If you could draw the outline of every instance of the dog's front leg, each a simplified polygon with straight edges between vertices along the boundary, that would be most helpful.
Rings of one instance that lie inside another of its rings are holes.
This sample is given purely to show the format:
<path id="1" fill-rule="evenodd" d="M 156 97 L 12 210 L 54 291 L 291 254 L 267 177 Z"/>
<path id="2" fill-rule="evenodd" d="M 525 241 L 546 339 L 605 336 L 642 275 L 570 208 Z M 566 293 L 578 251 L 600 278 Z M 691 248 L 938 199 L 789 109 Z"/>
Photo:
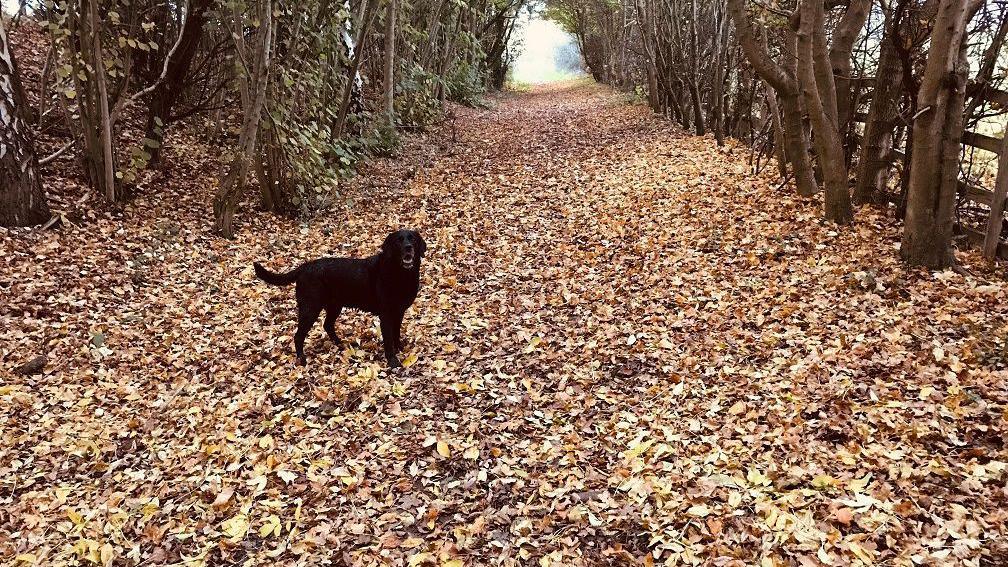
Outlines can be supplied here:
<path id="1" fill-rule="evenodd" d="M 396 315 L 395 319 L 393 320 L 392 327 L 394 331 L 395 344 L 394 347 L 396 353 L 401 353 L 404 351 L 404 347 L 402 339 L 402 322 L 405 314 L 404 312 Z"/>
<path id="2" fill-rule="evenodd" d="M 396 319 L 394 315 L 387 313 L 379 316 L 385 356 L 390 367 L 395 368 L 399 368 L 403 366 L 398 359 L 395 351 L 398 334 L 398 329 L 396 325 Z"/>

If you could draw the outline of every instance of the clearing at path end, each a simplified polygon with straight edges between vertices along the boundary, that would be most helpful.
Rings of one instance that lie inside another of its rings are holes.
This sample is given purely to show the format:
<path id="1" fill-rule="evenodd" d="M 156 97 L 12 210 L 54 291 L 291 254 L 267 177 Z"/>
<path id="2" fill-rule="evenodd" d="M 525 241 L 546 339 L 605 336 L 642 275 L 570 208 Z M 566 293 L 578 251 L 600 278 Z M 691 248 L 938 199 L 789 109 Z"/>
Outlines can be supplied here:
<path id="1" fill-rule="evenodd" d="M 306 225 L 244 210 L 237 241 L 209 237 L 208 187 L 174 187 L 131 203 L 121 217 L 1 240 L 0 346 L 4 372 L 44 351 L 50 360 L 44 375 L 4 377 L 0 392 L 0 560 L 123 564 L 374 565 L 823 564 L 1004 563 L 1008 520 L 1006 453 L 1006 285 L 973 266 L 978 276 L 908 272 L 897 263 L 895 225 L 877 213 L 862 211 L 852 227 L 822 225 L 818 206 L 748 172 L 748 149 L 690 136 L 602 88 L 564 85 L 501 98 L 491 111 L 460 110 L 457 144 L 440 157 L 423 157 L 419 140 L 407 149 L 417 173 L 397 161 L 375 163 L 351 203 Z M 292 294 L 255 280 L 252 260 L 280 270 L 321 255 L 371 255 L 391 228 L 419 229 L 429 244 L 420 295 L 404 322 L 408 370 L 387 372 L 372 317 L 344 314 L 335 329 L 349 347 L 337 350 L 318 327 L 307 339 L 308 367 L 294 367 Z"/>

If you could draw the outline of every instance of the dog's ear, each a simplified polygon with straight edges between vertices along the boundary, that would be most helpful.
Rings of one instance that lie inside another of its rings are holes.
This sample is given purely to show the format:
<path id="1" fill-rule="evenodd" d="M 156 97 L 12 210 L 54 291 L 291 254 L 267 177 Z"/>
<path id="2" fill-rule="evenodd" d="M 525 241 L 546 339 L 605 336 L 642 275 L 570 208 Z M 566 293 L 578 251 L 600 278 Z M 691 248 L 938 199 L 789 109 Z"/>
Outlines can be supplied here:
<path id="1" fill-rule="evenodd" d="M 426 242 L 421 235 L 416 231 L 412 231 L 415 237 L 418 244 L 419 254 L 422 258 L 425 255 L 427 248 Z"/>
<path id="2" fill-rule="evenodd" d="M 394 244 L 396 233 L 394 232 L 388 235 L 385 239 L 381 246 L 381 250 L 383 254 L 391 253 L 394 246 Z"/>

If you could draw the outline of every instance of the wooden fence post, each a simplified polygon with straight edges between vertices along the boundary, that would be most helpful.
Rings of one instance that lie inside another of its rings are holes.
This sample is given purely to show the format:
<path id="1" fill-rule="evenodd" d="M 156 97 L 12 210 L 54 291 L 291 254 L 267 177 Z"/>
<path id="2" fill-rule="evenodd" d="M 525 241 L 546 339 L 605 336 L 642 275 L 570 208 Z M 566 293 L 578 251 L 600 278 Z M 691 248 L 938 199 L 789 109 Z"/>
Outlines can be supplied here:
<path id="1" fill-rule="evenodd" d="M 1008 191 L 1008 130 L 1006 130 L 1001 143 L 998 162 L 998 169 L 993 193 L 990 205 L 990 217 L 984 242 L 983 249 L 984 256 L 991 261 L 995 260 L 997 253 Z"/>

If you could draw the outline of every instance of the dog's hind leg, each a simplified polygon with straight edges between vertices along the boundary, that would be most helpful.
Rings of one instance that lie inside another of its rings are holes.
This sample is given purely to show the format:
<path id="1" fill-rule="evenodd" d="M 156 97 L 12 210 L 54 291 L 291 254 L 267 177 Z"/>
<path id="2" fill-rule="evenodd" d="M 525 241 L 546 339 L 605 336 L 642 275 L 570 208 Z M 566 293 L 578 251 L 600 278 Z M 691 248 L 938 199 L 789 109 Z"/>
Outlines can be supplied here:
<path id="1" fill-rule="evenodd" d="M 306 358 L 304 352 L 304 342 L 311 328 L 316 321 L 322 308 L 298 297 L 298 327 L 294 339 L 297 358 L 300 365 L 306 365 Z"/>
<path id="2" fill-rule="evenodd" d="M 337 307 L 335 308 L 326 309 L 326 315 L 323 326 L 330 339 L 337 345 L 342 344 L 335 332 L 335 321 L 340 315 L 343 307 Z"/>

